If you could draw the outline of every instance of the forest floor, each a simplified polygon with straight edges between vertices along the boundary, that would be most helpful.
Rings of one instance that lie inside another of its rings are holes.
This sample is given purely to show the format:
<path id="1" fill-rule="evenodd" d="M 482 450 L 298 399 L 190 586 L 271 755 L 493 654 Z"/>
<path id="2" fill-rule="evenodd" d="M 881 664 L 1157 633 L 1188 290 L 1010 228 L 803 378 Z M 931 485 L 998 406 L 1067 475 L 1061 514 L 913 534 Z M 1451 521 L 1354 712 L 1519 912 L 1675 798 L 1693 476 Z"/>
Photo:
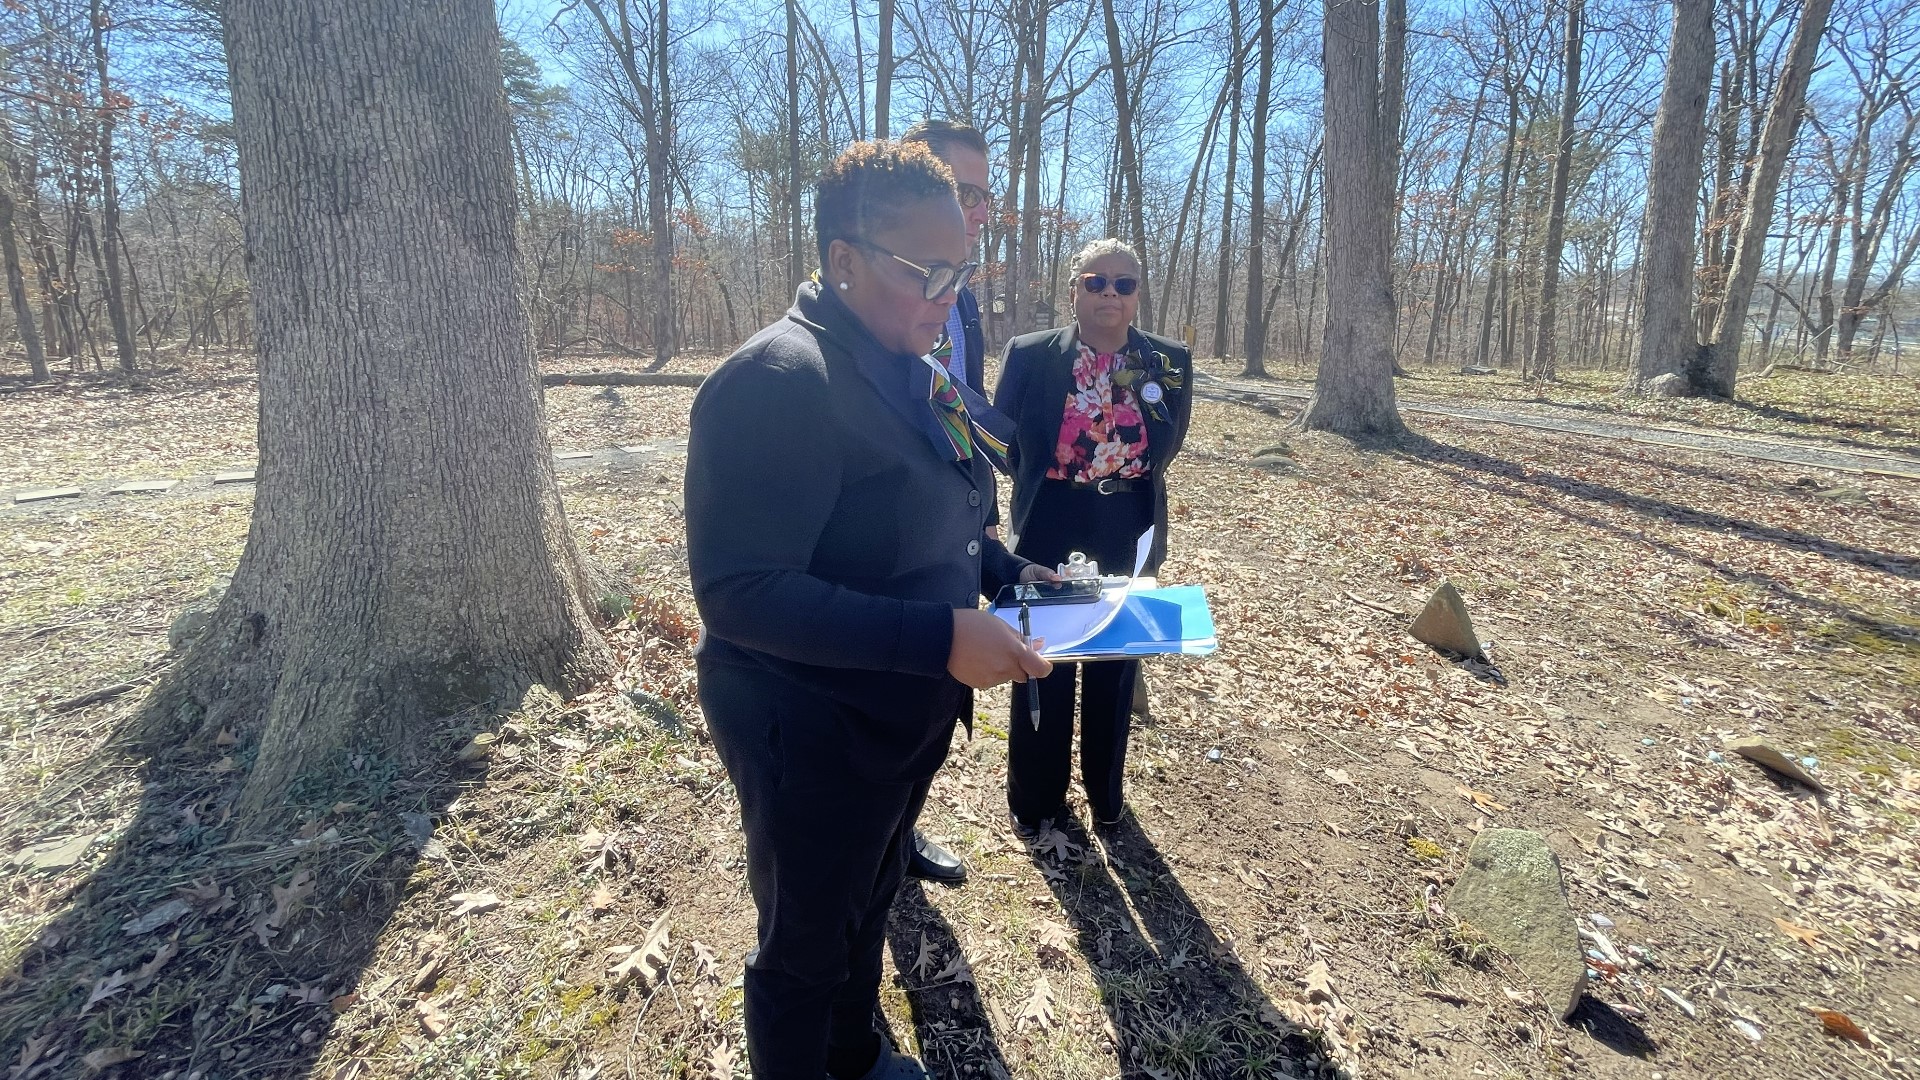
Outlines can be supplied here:
<path id="1" fill-rule="evenodd" d="M 908 885 L 896 907 L 883 1005 L 892 1031 L 949 1078 L 1448 1077 L 1913 1077 L 1920 1058 L 1920 483 L 1416 413 L 1409 439 L 1373 447 L 1286 431 L 1289 409 L 1201 400 L 1175 482 L 1167 580 L 1208 585 L 1223 645 L 1213 657 L 1151 663 L 1152 719 L 1136 726 L 1127 772 L 1133 824 L 1105 839 L 1072 822 L 1029 848 L 1004 817 L 1005 692 L 986 695 L 972 741 L 959 732 L 922 824 L 969 861 L 973 880 L 957 890 Z M 401 772 L 377 760 L 288 792 L 305 821 L 291 836 L 236 836 L 223 816 L 250 749 L 217 739 L 141 752 L 120 736 L 170 662 L 168 624 L 229 574 L 245 538 L 252 488 L 243 484 L 21 505 L 0 521 L 0 887 L 0 1063 L 11 1080 L 54 1077 L 743 1077 L 738 969 L 754 934 L 735 802 L 694 703 L 688 652 L 694 630 L 679 502 L 681 456 L 599 457 L 559 479 L 581 546 L 630 582 L 629 613 L 609 632 L 623 665 L 616 684 L 567 703 L 543 694 L 450 722 L 445 767 Z M 131 391 L 111 381 L 0 395 L 0 490 L 247 469 L 254 424 L 252 373 L 215 357 Z M 1915 453 L 1920 393 L 1912 380 L 1810 375 L 1744 382 L 1745 403 L 1626 402 L 1578 372 L 1541 394 L 1510 380 L 1417 374 L 1406 399 L 1488 397 L 1511 409 L 1606 411 L 1609 419 Z M 1488 826 L 1539 829 L 1558 855 L 1581 927 L 1607 937 L 1580 1011 L 1562 1023 L 1443 902 L 1475 834 Z M 549 390 L 554 449 L 588 450 L 684 437 L 691 389 Z M 1460 588 L 1493 664 L 1456 664 L 1413 642 L 1405 627 L 1441 577 Z M 1719 748 L 1752 733 L 1815 765 L 1825 797 L 1777 779 Z"/>

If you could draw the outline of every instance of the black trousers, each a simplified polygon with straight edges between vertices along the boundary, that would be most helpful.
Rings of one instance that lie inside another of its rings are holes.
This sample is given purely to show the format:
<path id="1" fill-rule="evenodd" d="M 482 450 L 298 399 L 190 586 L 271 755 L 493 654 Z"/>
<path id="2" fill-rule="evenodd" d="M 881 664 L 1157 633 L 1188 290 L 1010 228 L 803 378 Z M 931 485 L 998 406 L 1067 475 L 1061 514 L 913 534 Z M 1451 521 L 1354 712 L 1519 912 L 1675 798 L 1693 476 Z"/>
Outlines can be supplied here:
<path id="1" fill-rule="evenodd" d="M 855 1054 L 877 1044 L 873 1022 L 877 1007 L 887 913 L 905 873 L 911 830 L 932 779 L 892 784 L 868 782 L 824 755 L 799 748 L 832 726 L 835 706 L 763 670 L 701 659 L 698 663 L 699 696 L 710 730 L 739 795 L 747 844 L 748 880 L 758 914 L 758 947 L 743 976 L 748 1057 L 756 1080 L 823 1080 L 830 1053 Z"/>
<path id="2" fill-rule="evenodd" d="M 1139 660 L 1059 664 L 1040 683 L 1041 723 L 1035 729 L 1023 686 L 1013 687 L 1009 737 L 1009 809 L 1026 825 L 1054 815 L 1065 799 L 1070 776 L 1077 682 L 1081 741 L 1081 777 L 1094 815 L 1104 820 L 1117 816 L 1124 806 L 1123 779 L 1133 693 Z M 1137 538 L 1153 521 L 1151 494 L 1144 490 L 1105 495 L 1049 481 L 1039 494 L 1017 543 L 1019 555 L 1049 567 L 1065 561 L 1069 553 L 1077 550 L 1098 561 L 1103 574 L 1132 573 Z"/>

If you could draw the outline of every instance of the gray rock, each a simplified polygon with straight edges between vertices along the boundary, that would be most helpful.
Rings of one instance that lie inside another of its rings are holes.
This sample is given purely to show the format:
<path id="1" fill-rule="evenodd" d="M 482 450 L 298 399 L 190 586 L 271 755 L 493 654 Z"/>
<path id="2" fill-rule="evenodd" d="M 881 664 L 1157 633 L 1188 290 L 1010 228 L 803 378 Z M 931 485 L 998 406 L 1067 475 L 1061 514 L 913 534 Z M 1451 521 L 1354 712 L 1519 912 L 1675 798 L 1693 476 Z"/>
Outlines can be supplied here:
<path id="1" fill-rule="evenodd" d="M 20 491 L 14 495 L 14 503 L 19 504 L 66 498 L 78 498 L 84 493 L 80 487 L 62 487 L 45 489 Z"/>
<path id="2" fill-rule="evenodd" d="M 1263 453 L 1252 458 L 1250 464 L 1255 467 L 1270 469 L 1288 469 L 1294 467 L 1292 459 L 1282 454 L 1274 453 Z"/>
<path id="3" fill-rule="evenodd" d="M 1465 365 L 1460 370 L 1460 374 L 1471 376 L 1489 376 L 1497 374 L 1496 369 L 1489 367 L 1474 365 Z"/>
<path id="4" fill-rule="evenodd" d="M 1558 860 L 1539 833 L 1527 830 L 1487 828 L 1474 840 L 1467 854 L 1467 864 L 1449 892 L 1447 907 L 1507 954 L 1561 1019 L 1574 1012 L 1586 983 L 1585 965 L 1574 917 L 1567 903 Z"/>
<path id="5" fill-rule="evenodd" d="M 1655 396 L 1666 397 L 1674 397 L 1685 396 L 1690 390 L 1690 385 L 1685 377 L 1676 373 L 1667 373 L 1656 377 L 1648 383 L 1648 391 Z"/>
<path id="6" fill-rule="evenodd" d="M 168 634 L 169 650 L 177 652 L 203 634 L 210 624 L 216 605 L 212 602 L 196 602 L 180 612 L 174 619 L 169 627 Z"/>
<path id="7" fill-rule="evenodd" d="M 1762 739 L 1755 737 L 1744 737 L 1729 741 L 1725 746 L 1726 751 L 1739 755 L 1821 794 L 1827 794 L 1829 789 L 1793 759 Z"/>
<path id="8" fill-rule="evenodd" d="M 1472 659 L 1485 660 L 1484 650 L 1474 631 L 1470 617 L 1459 593 L 1450 582 L 1443 580 L 1410 628 L 1410 633 L 1418 640 L 1436 649 L 1461 655 Z"/>
<path id="9" fill-rule="evenodd" d="M 179 479 L 162 479 L 160 480 L 145 480 L 124 482 L 109 488 L 108 494 L 165 493 L 180 483 Z"/>

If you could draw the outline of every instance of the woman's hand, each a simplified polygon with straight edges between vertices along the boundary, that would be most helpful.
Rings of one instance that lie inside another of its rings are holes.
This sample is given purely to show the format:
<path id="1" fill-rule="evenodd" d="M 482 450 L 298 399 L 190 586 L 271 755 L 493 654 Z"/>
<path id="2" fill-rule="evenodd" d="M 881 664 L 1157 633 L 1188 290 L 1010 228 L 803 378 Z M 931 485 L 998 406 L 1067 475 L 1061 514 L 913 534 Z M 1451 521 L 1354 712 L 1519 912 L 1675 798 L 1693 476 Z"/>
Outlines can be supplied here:
<path id="1" fill-rule="evenodd" d="M 1019 583 L 1023 584 L 1040 582 L 1059 583 L 1064 579 L 1056 572 L 1037 563 L 1030 564 L 1022 569 L 1019 576 Z"/>
<path id="2" fill-rule="evenodd" d="M 955 609 L 953 613 L 953 635 L 946 669 L 958 680 L 974 689 L 984 689 L 1010 681 L 1022 682 L 1049 674 L 1053 665 L 1037 652 L 1044 642 L 1025 643 L 1018 632 L 994 615 L 978 609 Z"/>

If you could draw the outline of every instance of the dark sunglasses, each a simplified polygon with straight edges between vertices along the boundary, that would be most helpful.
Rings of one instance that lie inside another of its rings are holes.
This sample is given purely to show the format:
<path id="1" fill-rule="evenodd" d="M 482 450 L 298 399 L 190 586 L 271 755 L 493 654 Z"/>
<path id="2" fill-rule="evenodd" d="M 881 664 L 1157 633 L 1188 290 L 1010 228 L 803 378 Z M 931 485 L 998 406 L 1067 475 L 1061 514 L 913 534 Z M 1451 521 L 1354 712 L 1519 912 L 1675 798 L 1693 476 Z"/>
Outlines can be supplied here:
<path id="1" fill-rule="evenodd" d="M 969 183 L 959 182 L 956 186 L 957 198 L 963 209 L 971 209 L 991 200 L 991 194 L 985 189 Z"/>
<path id="2" fill-rule="evenodd" d="M 935 301 L 950 293 L 956 293 L 965 286 L 979 264 L 970 262 L 956 265 L 944 263 L 923 266 L 902 257 L 878 245 L 866 240 L 854 240 L 853 243 L 888 257 L 920 275 L 923 285 L 923 298 L 929 301 Z"/>
<path id="3" fill-rule="evenodd" d="M 1101 274 L 1082 274 L 1081 282 L 1086 291 L 1091 294 L 1103 293 L 1110 283 L 1117 295 L 1126 296 L 1134 294 L 1139 284 L 1138 278 L 1129 276 L 1118 276 L 1111 279 Z"/>

